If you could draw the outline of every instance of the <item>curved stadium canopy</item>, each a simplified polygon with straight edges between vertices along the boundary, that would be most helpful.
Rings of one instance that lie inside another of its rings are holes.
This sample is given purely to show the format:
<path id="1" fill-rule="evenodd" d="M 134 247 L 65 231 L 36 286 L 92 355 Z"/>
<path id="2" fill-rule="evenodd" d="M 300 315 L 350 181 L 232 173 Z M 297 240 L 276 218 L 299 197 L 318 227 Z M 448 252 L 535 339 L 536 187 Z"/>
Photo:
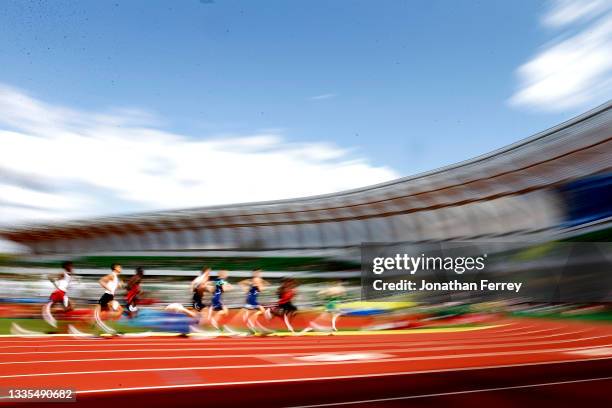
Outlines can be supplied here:
<path id="1" fill-rule="evenodd" d="M 159 250 L 251 250 L 343 248 L 357 246 L 362 242 L 472 239 L 495 236 L 524 235 L 558 230 L 565 220 L 567 209 L 557 188 L 576 180 L 610 171 L 612 152 L 612 103 L 610 102 L 576 118 L 499 150 L 447 167 L 381 184 L 333 194 L 286 200 L 166 211 L 47 224 L 25 225 L 0 230 L 0 236 L 29 247 L 35 253 L 57 253 Z"/>

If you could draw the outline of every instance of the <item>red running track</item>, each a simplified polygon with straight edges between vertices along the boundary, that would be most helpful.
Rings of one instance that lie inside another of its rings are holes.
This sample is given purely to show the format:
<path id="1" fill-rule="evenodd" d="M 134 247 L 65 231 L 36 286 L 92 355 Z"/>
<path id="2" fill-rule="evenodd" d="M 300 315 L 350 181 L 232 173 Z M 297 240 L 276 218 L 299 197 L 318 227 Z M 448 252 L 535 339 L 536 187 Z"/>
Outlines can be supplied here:
<path id="1" fill-rule="evenodd" d="M 0 338 L 0 388 L 71 388 L 77 391 L 77 405 L 102 406 L 144 404 L 148 407 L 169 407 L 201 405 L 230 406 L 383 406 L 420 406 L 494 404 L 496 408 L 537 403 L 559 406 L 612 403 L 612 325 L 529 319 L 501 320 L 497 326 L 469 331 L 427 333 L 423 332 L 354 335 L 232 338 L 222 337 L 211 339 L 150 337 L 144 338 L 81 339 L 71 338 Z M 50 407 L 62 404 L 44 403 Z"/>

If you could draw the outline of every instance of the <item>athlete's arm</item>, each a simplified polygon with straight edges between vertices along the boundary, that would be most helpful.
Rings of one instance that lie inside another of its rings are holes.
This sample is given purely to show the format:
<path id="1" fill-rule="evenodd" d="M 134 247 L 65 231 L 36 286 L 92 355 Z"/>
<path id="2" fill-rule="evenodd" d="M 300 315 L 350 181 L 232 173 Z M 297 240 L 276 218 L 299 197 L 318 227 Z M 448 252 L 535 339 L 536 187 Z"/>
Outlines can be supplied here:
<path id="1" fill-rule="evenodd" d="M 106 275 L 99 280 L 99 284 L 106 290 L 110 292 L 111 291 L 107 285 L 110 280 L 114 278 L 109 274 L 110 275 Z"/>
<path id="2" fill-rule="evenodd" d="M 214 284 L 210 281 L 206 281 L 204 284 L 204 290 L 205 290 L 210 293 L 213 293 L 215 288 Z"/>
<path id="3" fill-rule="evenodd" d="M 190 288 L 192 292 L 196 291 L 196 290 L 200 285 L 199 283 L 200 277 L 196 277 L 195 280 L 194 278 L 190 284 Z"/>
<path id="4" fill-rule="evenodd" d="M 58 280 L 61 279 L 62 276 L 58 274 L 56 275 L 48 275 L 47 278 L 56 288 L 58 288 L 57 283 Z"/>
<path id="5" fill-rule="evenodd" d="M 131 290 L 135 285 L 139 284 L 140 280 L 140 276 L 136 275 L 129 279 L 129 280 L 127 284 L 126 289 Z"/>
<path id="6" fill-rule="evenodd" d="M 295 289 L 287 289 L 279 294 L 279 303 L 285 303 L 289 302 L 295 297 L 296 293 Z"/>
<path id="7" fill-rule="evenodd" d="M 251 284 L 251 280 L 249 279 L 245 279 L 241 281 L 240 280 L 239 284 L 242 289 L 245 293 L 247 293 Z"/>

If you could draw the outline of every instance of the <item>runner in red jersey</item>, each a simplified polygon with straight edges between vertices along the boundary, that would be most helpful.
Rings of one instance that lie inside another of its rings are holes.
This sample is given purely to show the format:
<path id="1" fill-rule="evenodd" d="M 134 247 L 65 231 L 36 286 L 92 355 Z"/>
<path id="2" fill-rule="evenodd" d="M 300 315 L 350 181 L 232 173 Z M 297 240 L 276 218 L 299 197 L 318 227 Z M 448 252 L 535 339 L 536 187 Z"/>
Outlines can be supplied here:
<path id="1" fill-rule="evenodd" d="M 144 270 L 141 266 L 136 269 L 135 275 L 128 281 L 127 286 L 127 293 L 125 297 L 128 313 L 131 316 L 138 311 L 137 303 L 138 297 L 142 292 L 140 285 L 144 275 Z"/>
<path id="2" fill-rule="evenodd" d="M 298 309 L 293 303 L 293 300 L 297 293 L 297 287 L 298 285 L 296 280 L 292 278 L 284 278 L 282 281 L 277 293 L 279 298 L 277 306 L 272 309 L 273 313 L 278 316 L 282 316 L 287 327 L 293 334 L 294 330 L 289 320 L 294 316 Z"/>

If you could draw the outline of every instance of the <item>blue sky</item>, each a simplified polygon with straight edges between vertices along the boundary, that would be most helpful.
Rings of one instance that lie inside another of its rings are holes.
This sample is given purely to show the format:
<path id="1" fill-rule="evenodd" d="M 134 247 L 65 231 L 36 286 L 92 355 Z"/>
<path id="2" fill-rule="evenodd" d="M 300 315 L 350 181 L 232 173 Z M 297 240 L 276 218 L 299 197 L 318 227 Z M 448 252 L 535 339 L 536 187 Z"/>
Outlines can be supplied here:
<path id="1" fill-rule="evenodd" d="M 0 224 L 22 220 L 72 217 L 278 198 L 342 190 L 431 169 L 476 156 L 541 131 L 605 101 L 609 93 L 597 93 L 595 85 L 603 83 L 610 89 L 610 58 L 600 56 L 610 44 L 609 1 L 589 0 L 578 5 L 572 1 L 416 1 L 229 1 L 30 1 L 4 1 L 0 15 L 0 109 L 0 129 L 5 144 L 19 145 L 21 150 L 4 151 L 0 164 L 10 175 L 0 182 L 0 190 L 7 199 L 0 201 Z M 581 40 L 594 45 L 591 65 L 559 74 L 572 51 Z M 99 163 L 89 157 L 96 142 L 117 148 Z M 51 149 L 60 165 L 28 151 Z M 124 178 L 118 170 L 112 178 L 104 179 L 110 167 L 120 167 L 122 172 L 141 172 Z M 158 189 L 137 190 L 137 186 L 160 179 Z M 595 27 L 604 33 L 595 38 L 582 38 Z M 137 155 L 144 144 L 148 150 L 142 163 Z M 584 79 L 569 85 L 567 77 Z M 288 177 L 275 178 L 287 169 Z M 113 139 L 105 139 L 111 126 Z"/>

